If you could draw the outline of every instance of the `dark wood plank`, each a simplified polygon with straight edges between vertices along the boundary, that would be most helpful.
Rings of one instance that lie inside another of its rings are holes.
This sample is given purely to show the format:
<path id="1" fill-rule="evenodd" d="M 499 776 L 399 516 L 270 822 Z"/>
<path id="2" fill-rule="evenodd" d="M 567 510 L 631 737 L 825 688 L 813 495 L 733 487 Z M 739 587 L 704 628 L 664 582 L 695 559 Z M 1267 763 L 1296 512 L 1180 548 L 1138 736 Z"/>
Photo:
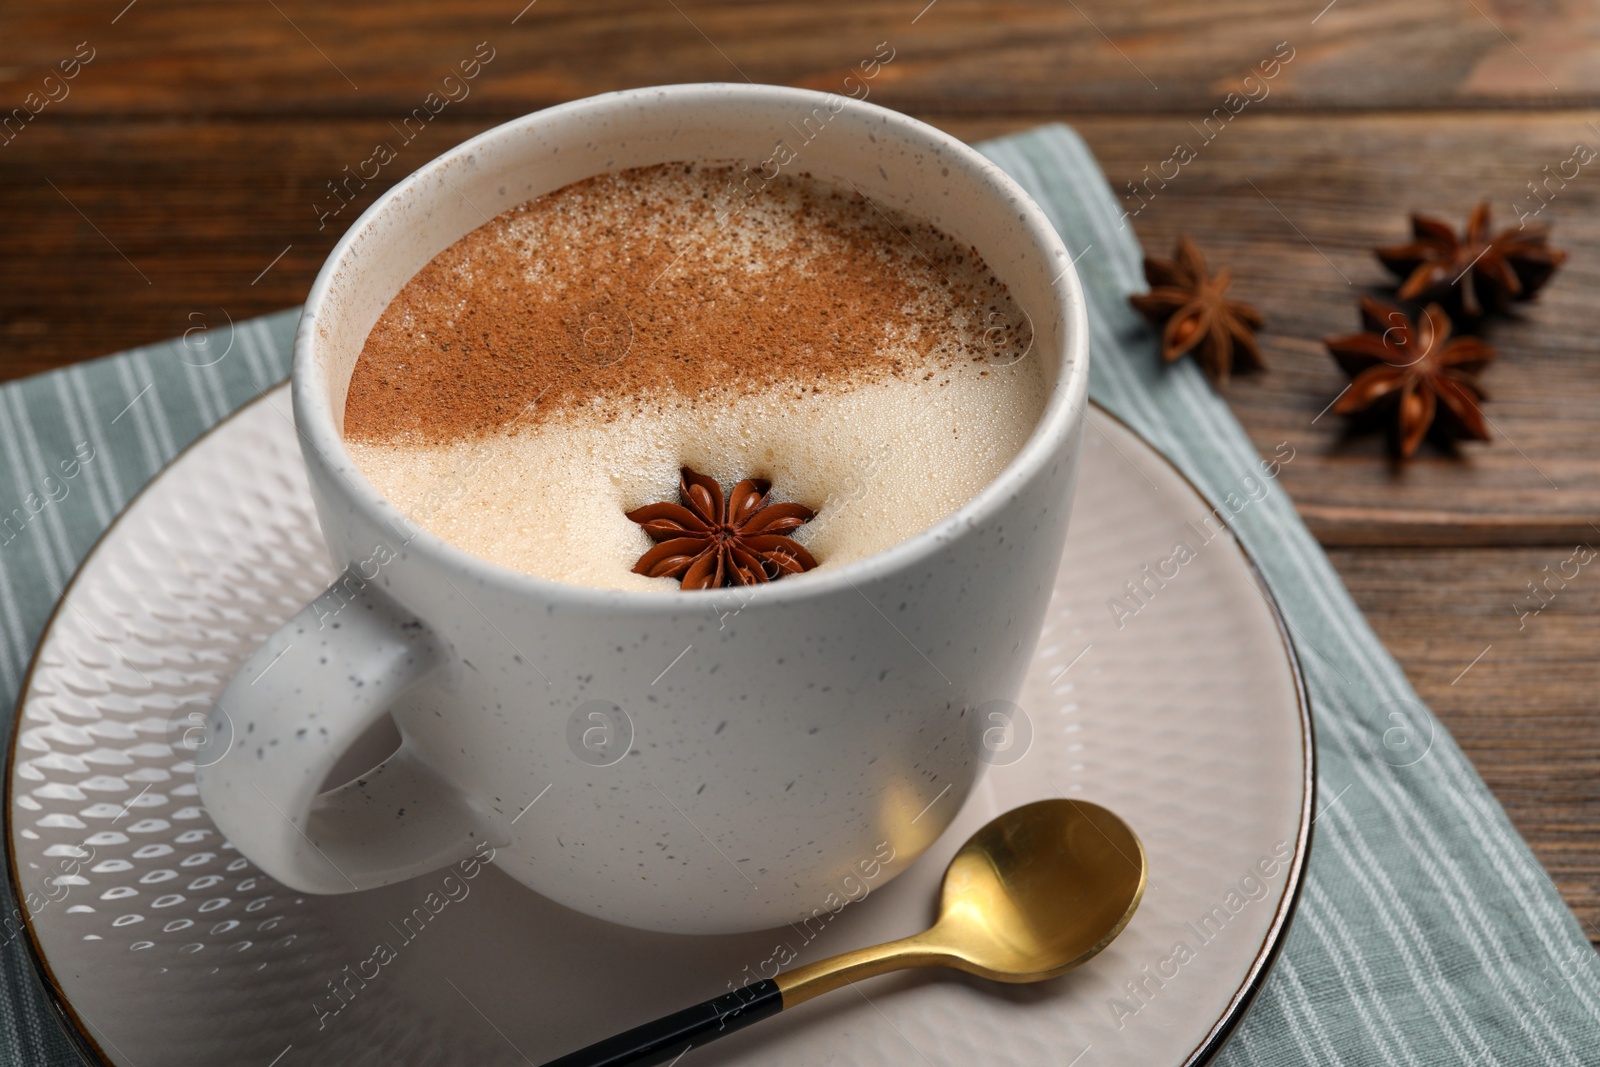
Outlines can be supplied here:
<path id="1" fill-rule="evenodd" d="M 1600 943 L 1600 760 L 1600 663 L 1595 656 L 1595 632 L 1600 619 L 1600 557 L 1580 568 L 1571 546 L 1515 549 L 1333 549 L 1329 554 L 1358 604 L 1419 692 L 1466 752 L 1579 917 L 1592 941 Z M 1521 614 L 1539 605 L 1525 585 L 1529 580 L 1543 586 L 1544 608 L 1537 614 Z"/>
<path id="2" fill-rule="evenodd" d="M 1537 116 L 1429 115 L 1295 118 L 1263 115 L 1220 136 L 1134 219 L 1146 247 L 1167 255 L 1179 232 L 1191 232 L 1218 264 L 1232 266 L 1237 296 L 1260 306 L 1269 319 L 1265 342 L 1271 373 L 1230 385 L 1227 398 L 1256 443 L 1265 452 L 1287 439 L 1300 453 L 1282 480 L 1323 543 L 1561 543 L 1600 532 L 1600 455 L 1600 367 L 1594 359 L 1592 295 L 1600 275 L 1600 179 L 1581 171 L 1537 216 L 1573 254 L 1562 273 L 1511 321 L 1491 323 L 1485 334 L 1501 355 L 1482 375 L 1495 442 L 1462 446 L 1456 458 L 1432 449 L 1404 467 L 1386 461 L 1387 443 L 1381 436 L 1349 439 L 1340 416 L 1322 413 L 1349 380 L 1326 353 L 1321 338 L 1357 331 L 1356 297 L 1383 290 L 1390 280 L 1370 249 L 1406 238 L 1410 211 L 1421 209 L 1462 221 L 1477 200 L 1488 199 L 1502 225 L 1515 225 L 1517 207 L 1533 210 L 1526 184 L 1570 157 L 1577 141 L 1600 150 L 1600 134 L 1584 113 L 1557 113 Z M 1154 129 L 1130 138 L 1121 124 L 1100 120 L 1079 123 L 1119 188 L 1143 171 Z M 1195 137 L 1185 122 L 1170 125 L 1170 139 Z"/>
<path id="3" fill-rule="evenodd" d="M 317 4 L 307 0 L 237 3 L 184 0 L 102 0 L 89 6 L 9 5 L 0 15 L 0 38 L 9 42 L 0 80 L 0 103 L 16 107 L 79 42 L 88 41 L 97 57 L 53 111 L 65 114 L 305 114 L 394 117 L 409 111 L 479 42 L 488 41 L 498 58 L 461 110 L 513 112 L 621 87 L 684 81 L 741 79 L 832 88 L 880 41 L 889 41 L 898 55 L 877 87 L 878 99 L 900 109 L 946 113 L 1160 111 L 1205 115 L 1286 40 L 1296 57 L 1270 87 L 1262 108 L 1383 108 L 1592 105 L 1600 101 L 1600 14 L 1581 0 L 1548 0 L 1544 3 L 1358 0 L 1237 0 L 1201 5 L 1172 0 L 1131 5 L 1095 0 L 1066 4 L 1053 0 L 870 0 L 864 3 L 754 4 L 722 0 L 558 0 L 475 0 L 447 5 L 420 2 Z"/>
<path id="4" fill-rule="evenodd" d="M 10 221 L 0 236 L 0 377 L 16 377 L 183 333 L 199 314 L 212 324 L 299 305 L 322 261 L 349 223 L 392 183 L 450 146 L 493 124 L 493 119 L 460 119 L 444 113 L 407 145 L 384 120 L 314 122 L 280 119 L 239 122 L 125 120 L 40 126 L 9 148 L 0 177 L 0 216 Z M 321 217 L 331 199 L 326 184 L 368 157 L 379 140 L 396 144 L 398 156 L 358 198 L 330 220 Z"/>
<path id="5" fill-rule="evenodd" d="M 1093 147 L 1148 251 L 1168 256 L 1179 233 L 1188 232 L 1208 251 L 1213 266 L 1233 269 L 1233 294 L 1260 307 L 1269 318 L 1263 341 L 1270 373 L 1233 381 L 1225 395 L 1263 453 L 1288 440 L 1298 452 L 1281 479 L 1324 544 L 1562 544 L 1600 531 L 1600 366 L 1594 359 L 1592 294 L 1600 277 L 1600 180 L 1586 169 L 1550 197 L 1536 220 L 1553 224 L 1556 243 L 1572 251 L 1567 266 L 1537 299 L 1485 330 L 1500 357 L 1483 375 L 1495 442 L 1465 445 L 1452 457 L 1428 445 L 1410 465 L 1391 463 L 1383 436 L 1349 438 L 1340 417 L 1322 413 L 1348 381 L 1320 343 L 1323 337 L 1358 330 L 1356 300 L 1362 293 L 1383 294 L 1389 279 L 1370 249 L 1406 238 L 1410 210 L 1420 209 L 1462 221 L 1478 199 L 1488 199 L 1503 226 L 1538 206 L 1526 186 L 1569 158 L 1579 141 L 1600 152 L 1600 130 L 1586 111 L 1525 115 L 1447 113 L 1243 117 L 1207 144 L 1185 120 L 1080 117 L 1072 121 Z M 1126 192 L 1183 142 L 1197 146 L 1197 158 L 1144 201 Z M 1008 132 L 1026 121 L 945 121 L 967 139 Z"/>

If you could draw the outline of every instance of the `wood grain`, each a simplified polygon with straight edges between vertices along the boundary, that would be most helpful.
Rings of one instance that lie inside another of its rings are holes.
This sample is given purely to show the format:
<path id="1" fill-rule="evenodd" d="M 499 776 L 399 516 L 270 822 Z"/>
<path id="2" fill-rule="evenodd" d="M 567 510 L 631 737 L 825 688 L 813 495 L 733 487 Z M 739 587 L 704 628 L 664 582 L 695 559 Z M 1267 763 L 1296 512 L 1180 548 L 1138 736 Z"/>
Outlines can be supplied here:
<path id="1" fill-rule="evenodd" d="M 326 184 L 368 157 L 379 140 L 402 142 L 385 120 L 305 120 L 60 122 L 28 130 L 27 139 L 4 149 L 6 167 L 0 171 L 0 216 L 8 220 L 0 249 L 0 342 L 6 351 L 1 375 L 15 377 L 183 333 L 199 314 L 213 324 L 299 305 L 327 253 L 357 215 L 395 181 L 447 148 L 493 124 L 493 120 L 457 118 L 440 115 L 337 218 L 321 219 L 330 197 Z"/>
<path id="2" fill-rule="evenodd" d="M 197 0 L 107 0 L 66 10 L 43 4 L 9 5 L 0 15 L 0 38 L 8 42 L 0 99 L 12 107 L 83 40 L 98 54 L 56 109 L 65 114 L 397 116 L 406 112 L 479 41 L 497 50 L 491 78 L 462 105 L 467 111 L 517 112 L 616 88 L 684 81 L 748 80 L 832 88 L 880 41 L 890 41 L 898 56 L 880 85 L 881 101 L 899 109 L 950 114 L 1207 111 L 1286 40 L 1297 56 L 1272 88 L 1268 108 L 1379 108 L 1578 106 L 1600 104 L 1600 12 L 1580 0 L 1528 4 L 1504 0 L 1415 0 L 1401 5 L 1383 0 L 1226 0 L 1218 3 L 935 0 L 760 4 L 715 0 L 480 0 L 446 5 L 425 2 L 316 4 L 308 0 L 232 3 Z"/>
<path id="3" fill-rule="evenodd" d="M 1584 172 L 1555 192 L 1538 216 L 1573 257 L 1536 301 L 1519 306 L 1514 320 L 1490 322 L 1483 331 L 1500 356 L 1483 374 L 1494 443 L 1463 445 L 1455 457 L 1430 446 L 1420 460 L 1403 466 L 1391 462 L 1384 436 L 1348 437 L 1343 418 L 1324 412 L 1348 381 L 1328 355 L 1320 339 L 1359 330 L 1356 302 L 1361 293 L 1386 294 L 1390 280 L 1370 249 L 1406 238 L 1409 212 L 1422 209 L 1461 222 L 1479 199 L 1488 200 L 1502 225 L 1515 225 L 1517 208 L 1536 209 L 1526 185 L 1571 156 L 1576 141 L 1600 150 L 1594 113 L 1486 114 L 1325 115 L 1311 118 L 1248 113 L 1206 145 L 1184 121 L 1093 119 L 1077 120 L 1117 190 L 1144 172 L 1154 147 L 1186 138 L 1200 155 L 1132 218 L 1146 249 L 1168 256 L 1179 232 L 1191 233 L 1217 264 L 1233 268 L 1233 294 L 1260 307 L 1269 319 L 1263 342 L 1271 373 L 1238 380 L 1226 390 L 1229 402 L 1263 453 L 1288 440 L 1300 453 L 1282 480 L 1323 543 L 1497 544 L 1567 542 L 1600 524 L 1600 368 L 1594 357 L 1593 295 L 1600 278 L 1600 175 Z"/>

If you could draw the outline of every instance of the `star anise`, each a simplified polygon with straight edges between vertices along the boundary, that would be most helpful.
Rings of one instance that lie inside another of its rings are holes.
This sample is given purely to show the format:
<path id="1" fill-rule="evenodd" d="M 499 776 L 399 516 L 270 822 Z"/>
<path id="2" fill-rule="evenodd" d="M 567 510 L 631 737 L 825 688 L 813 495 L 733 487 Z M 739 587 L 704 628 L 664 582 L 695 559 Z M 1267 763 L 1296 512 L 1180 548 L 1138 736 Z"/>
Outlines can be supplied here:
<path id="1" fill-rule="evenodd" d="M 1250 305 L 1224 297 L 1231 282 L 1231 271 L 1226 268 L 1210 276 L 1204 257 L 1192 240 L 1184 235 L 1178 242 L 1174 261 L 1145 256 L 1144 269 L 1150 292 L 1129 296 L 1130 303 L 1155 325 L 1165 323 L 1162 339 L 1162 356 L 1169 363 L 1192 351 L 1206 372 L 1217 384 L 1226 384 L 1236 363 L 1239 370 L 1260 370 L 1265 366 L 1253 334 L 1265 324 L 1261 314 Z"/>
<path id="2" fill-rule="evenodd" d="M 1451 337 L 1452 322 L 1438 304 L 1429 305 L 1415 323 L 1398 308 L 1368 297 L 1361 300 L 1363 322 L 1367 332 L 1324 340 L 1331 354 L 1354 380 L 1332 407 L 1340 415 L 1393 409 L 1397 416 L 1399 450 L 1408 459 L 1431 428 L 1446 437 L 1467 437 L 1487 441 L 1490 437 L 1479 404 L 1487 396 L 1472 376 L 1495 358 L 1495 351 L 1476 337 Z"/>
<path id="3" fill-rule="evenodd" d="M 1488 311 L 1504 311 L 1513 300 L 1530 300 L 1567 258 L 1566 252 L 1548 247 L 1548 229 L 1539 223 L 1506 229 L 1491 237 L 1490 205 L 1484 201 L 1473 211 L 1465 231 L 1459 238 L 1448 223 L 1419 213 L 1412 216 L 1414 236 L 1412 243 L 1376 249 L 1377 258 L 1392 272 L 1404 279 L 1397 293 L 1404 300 L 1443 296 L 1456 287 L 1463 313 L 1476 319 Z"/>
<path id="4" fill-rule="evenodd" d="M 769 482 L 759 479 L 742 479 L 725 498 L 719 482 L 686 466 L 681 469 L 680 493 L 683 504 L 664 502 L 650 504 L 627 513 L 657 544 L 640 558 L 632 571 L 652 577 L 677 577 L 684 590 L 759 584 L 814 568 L 818 563 L 805 547 L 784 534 L 808 522 L 815 513 L 798 503 L 772 503 Z"/>

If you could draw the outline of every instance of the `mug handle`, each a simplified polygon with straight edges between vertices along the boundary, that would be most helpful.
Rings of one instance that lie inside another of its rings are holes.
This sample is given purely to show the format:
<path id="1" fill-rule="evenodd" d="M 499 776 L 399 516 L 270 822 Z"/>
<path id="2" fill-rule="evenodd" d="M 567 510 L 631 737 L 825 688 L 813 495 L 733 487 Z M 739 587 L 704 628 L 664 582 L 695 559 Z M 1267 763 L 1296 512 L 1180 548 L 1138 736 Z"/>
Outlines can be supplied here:
<path id="1" fill-rule="evenodd" d="M 226 837 L 267 874 L 294 890 L 325 894 L 353 892 L 397 882 L 463 860 L 485 844 L 500 848 L 510 839 L 499 821 L 473 804 L 464 793 L 429 767 L 407 740 L 378 767 L 325 793 L 320 788 L 342 755 L 404 694 L 445 668 L 448 656 L 432 633 L 376 586 L 348 570 L 323 594 L 277 630 L 245 663 L 214 704 L 195 758 L 197 784 L 209 814 Z M 336 615 L 319 606 L 330 595 L 341 605 Z"/>

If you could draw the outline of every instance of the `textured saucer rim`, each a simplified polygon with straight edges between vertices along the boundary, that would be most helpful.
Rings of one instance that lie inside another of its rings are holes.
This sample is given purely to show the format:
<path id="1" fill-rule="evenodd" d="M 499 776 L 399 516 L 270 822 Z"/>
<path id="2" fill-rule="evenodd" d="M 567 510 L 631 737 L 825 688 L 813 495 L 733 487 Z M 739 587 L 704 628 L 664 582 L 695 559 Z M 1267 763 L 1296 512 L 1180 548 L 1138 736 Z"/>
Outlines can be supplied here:
<path id="1" fill-rule="evenodd" d="M 1317 792 L 1317 754 L 1309 694 L 1298 651 L 1285 618 L 1257 562 L 1236 538 L 1234 542 L 1268 607 L 1290 666 L 1299 714 L 1303 762 L 1302 799 L 1296 845 L 1286 880 L 1286 887 L 1279 906 L 1240 988 L 1235 992 L 1222 1016 L 1185 1060 L 1181 1067 L 1201 1067 L 1220 1053 L 1262 989 L 1286 942 L 1288 929 L 1298 908 L 1311 848 Z M 1212 503 L 1209 497 L 1179 468 L 1152 446 L 1156 453 L 1203 502 Z M 1144 441 L 1132 426 L 1096 404 L 1097 412 L 1126 428 Z"/>
<path id="2" fill-rule="evenodd" d="M 132 494 L 88 548 L 48 614 L 19 685 L 17 698 L 11 713 L 11 732 L 7 741 L 3 779 L 3 808 L 0 812 L 0 831 L 5 835 L 6 887 L 14 911 L 27 935 L 23 942 L 27 955 L 43 985 L 51 1005 L 61 1021 L 64 1035 L 82 1059 L 99 1067 L 116 1067 L 116 1061 L 107 1055 L 90 1032 L 92 1027 L 79 1015 L 50 964 L 26 904 L 19 871 L 13 810 L 19 731 L 38 665 L 43 651 L 67 602 L 98 553 L 119 533 L 124 520 L 141 501 L 181 460 L 211 440 L 213 435 L 286 386 L 288 378 L 273 383 L 214 423 L 173 455 Z"/>
<path id="3" fill-rule="evenodd" d="M 91 1032 L 93 1027 L 78 1013 L 51 966 L 23 897 L 18 867 L 13 809 L 18 732 L 42 651 L 81 576 L 139 501 L 192 451 L 199 449 L 237 418 L 288 386 L 287 378 L 268 387 L 218 421 L 178 451 L 132 495 L 86 551 L 45 622 L 21 683 L 12 713 L 12 731 L 6 745 L 0 830 L 4 833 L 7 864 L 6 888 L 26 936 L 22 945 L 62 1025 L 62 1032 L 79 1056 L 96 1067 L 119 1067 Z M 1209 1062 L 1221 1051 L 1257 997 L 1280 954 L 1301 896 L 1312 840 L 1316 793 L 1316 746 L 1309 695 L 1298 650 L 1286 620 L 1258 564 L 1242 543 L 1233 537 L 1232 542 L 1249 571 L 1276 627 L 1294 686 L 1299 723 L 1303 773 L 1300 810 L 1294 852 L 1287 871 L 1285 886 L 1272 920 L 1240 984 L 1216 1022 L 1176 1067 L 1198 1067 Z M 1115 423 L 1135 437 L 1201 501 L 1212 507 L 1215 503 L 1188 475 L 1127 422 L 1093 400 L 1088 402 L 1093 414 Z"/>

